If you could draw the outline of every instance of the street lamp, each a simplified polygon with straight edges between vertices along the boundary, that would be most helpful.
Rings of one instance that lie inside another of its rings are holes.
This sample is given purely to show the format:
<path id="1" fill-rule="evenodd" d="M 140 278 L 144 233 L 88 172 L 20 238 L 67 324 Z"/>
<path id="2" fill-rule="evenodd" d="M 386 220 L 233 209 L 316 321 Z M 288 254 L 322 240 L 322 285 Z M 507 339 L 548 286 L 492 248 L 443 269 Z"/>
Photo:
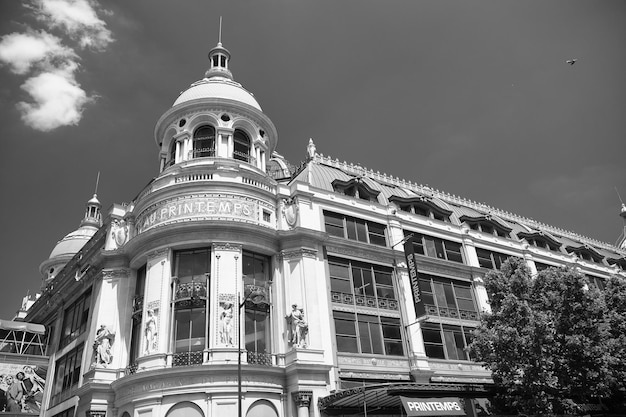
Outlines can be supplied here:
<path id="1" fill-rule="evenodd" d="M 238 324 L 238 390 L 238 416 L 242 417 L 242 403 L 241 398 L 242 392 L 242 388 L 241 349 L 241 310 L 245 305 L 248 300 L 252 301 L 255 305 L 265 301 L 265 293 L 262 288 L 254 287 L 253 288 L 238 305 L 238 315 L 239 319 Z M 240 294 L 238 291 L 238 301 L 240 298 Z"/>

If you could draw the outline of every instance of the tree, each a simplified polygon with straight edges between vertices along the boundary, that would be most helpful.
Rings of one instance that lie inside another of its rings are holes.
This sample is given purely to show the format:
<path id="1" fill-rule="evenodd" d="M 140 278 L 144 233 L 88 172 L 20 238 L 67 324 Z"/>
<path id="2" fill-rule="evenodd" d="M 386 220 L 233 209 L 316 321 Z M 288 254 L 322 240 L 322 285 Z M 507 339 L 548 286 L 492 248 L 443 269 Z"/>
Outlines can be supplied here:
<path id="1" fill-rule="evenodd" d="M 589 283 L 586 277 L 572 269 L 550 268 L 541 272 L 533 279 L 524 261 L 516 258 L 509 258 L 498 271 L 491 271 L 485 277 L 485 287 L 490 299 L 491 313 L 484 313 L 470 348 L 476 360 L 482 362 L 492 373 L 496 388 L 494 403 L 496 411 L 504 413 L 524 413 L 540 415 L 561 414 L 573 414 L 579 411 L 578 405 L 614 395 L 619 378 L 616 371 L 626 372 L 624 365 L 624 345 L 614 342 L 616 336 L 626 337 L 623 328 L 612 333 L 603 293 Z M 626 286 L 611 283 L 614 290 L 613 302 L 626 312 Z M 626 314 L 615 314 L 612 321 L 626 327 Z M 621 353 L 621 360 L 614 356 Z"/>

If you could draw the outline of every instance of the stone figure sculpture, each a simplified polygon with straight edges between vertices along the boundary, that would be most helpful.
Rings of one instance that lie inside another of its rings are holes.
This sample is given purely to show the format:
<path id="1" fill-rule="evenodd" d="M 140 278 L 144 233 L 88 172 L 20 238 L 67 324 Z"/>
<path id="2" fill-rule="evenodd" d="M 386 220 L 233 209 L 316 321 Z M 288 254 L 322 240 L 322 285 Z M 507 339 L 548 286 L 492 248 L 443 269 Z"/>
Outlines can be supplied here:
<path id="1" fill-rule="evenodd" d="M 218 330 L 219 337 L 222 344 L 229 345 L 233 345 L 233 303 L 226 301 L 228 302 L 221 302 L 220 305 L 219 317 Z"/>
<path id="2" fill-rule="evenodd" d="M 291 313 L 287 316 L 287 320 L 288 320 L 291 326 L 291 342 L 292 346 L 302 348 L 307 348 L 306 338 L 308 331 L 308 324 L 304 318 L 304 310 L 296 304 L 293 304 Z"/>
<path id="3" fill-rule="evenodd" d="M 153 309 L 147 309 L 147 316 L 145 324 L 145 353 L 148 354 L 157 350 L 158 319 Z"/>
<path id="4" fill-rule="evenodd" d="M 100 366 L 107 367 L 111 363 L 113 358 L 112 356 L 111 349 L 113 341 L 114 334 L 110 332 L 106 325 L 101 325 L 97 332 L 95 337 L 94 346 L 96 361 L 95 360 L 96 366 Z"/>

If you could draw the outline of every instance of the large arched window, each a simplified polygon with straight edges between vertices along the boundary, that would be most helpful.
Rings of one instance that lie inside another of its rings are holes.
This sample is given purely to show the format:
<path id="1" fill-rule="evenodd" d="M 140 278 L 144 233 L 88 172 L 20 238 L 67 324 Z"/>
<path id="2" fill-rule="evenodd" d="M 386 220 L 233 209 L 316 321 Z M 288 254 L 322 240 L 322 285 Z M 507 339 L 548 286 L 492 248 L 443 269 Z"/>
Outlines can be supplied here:
<path id="1" fill-rule="evenodd" d="M 250 140 L 247 134 L 240 129 L 236 129 L 234 133 L 234 147 L 233 158 L 239 160 L 250 162 Z"/>
<path id="2" fill-rule="evenodd" d="M 207 157 L 211 157 L 215 156 L 215 129 L 211 126 L 205 125 L 200 127 L 194 132 L 193 139 L 193 158 Z"/>
<path id="3" fill-rule="evenodd" d="M 177 277 L 174 288 L 173 302 L 174 312 L 174 351 L 173 366 L 181 366 L 201 364 L 203 359 L 202 352 L 207 346 L 207 323 L 208 275 L 210 271 L 210 248 L 179 251 L 174 252 L 173 275 Z"/>

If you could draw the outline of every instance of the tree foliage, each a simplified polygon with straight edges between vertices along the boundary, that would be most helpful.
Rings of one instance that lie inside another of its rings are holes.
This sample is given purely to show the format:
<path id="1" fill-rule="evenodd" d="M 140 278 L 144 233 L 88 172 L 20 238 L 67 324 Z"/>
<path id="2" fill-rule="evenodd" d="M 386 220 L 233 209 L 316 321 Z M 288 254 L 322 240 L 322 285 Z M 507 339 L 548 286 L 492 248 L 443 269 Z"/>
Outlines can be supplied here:
<path id="1" fill-rule="evenodd" d="M 541 415 L 578 413 L 578 405 L 614 397 L 623 390 L 626 373 L 626 287 L 624 279 L 616 277 L 608 281 L 606 289 L 602 292 L 588 282 L 584 275 L 572 269 L 550 268 L 540 272 L 535 279 L 523 260 L 511 257 L 498 271 L 491 271 L 485 277 L 485 285 L 490 301 L 491 313 L 484 313 L 470 348 L 475 358 L 491 370 L 496 387 L 495 406 L 499 413 L 523 413 Z"/>

